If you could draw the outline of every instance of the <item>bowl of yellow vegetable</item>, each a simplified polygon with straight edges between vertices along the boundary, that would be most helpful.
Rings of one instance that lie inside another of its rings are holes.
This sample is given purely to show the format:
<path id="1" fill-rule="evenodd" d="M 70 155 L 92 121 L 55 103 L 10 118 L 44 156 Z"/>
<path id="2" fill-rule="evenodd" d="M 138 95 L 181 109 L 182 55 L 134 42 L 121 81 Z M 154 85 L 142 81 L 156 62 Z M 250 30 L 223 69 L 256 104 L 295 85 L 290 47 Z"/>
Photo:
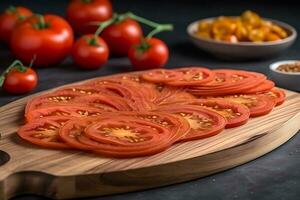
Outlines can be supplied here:
<path id="1" fill-rule="evenodd" d="M 194 44 L 201 49 L 214 55 L 226 59 L 249 59 L 264 58 L 276 55 L 282 52 L 291 46 L 294 42 L 297 36 L 296 30 L 291 26 L 283 22 L 271 19 L 262 18 L 254 12 L 250 11 L 245 11 L 239 16 L 223 16 L 199 20 L 192 23 L 187 27 L 187 31 Z"/>

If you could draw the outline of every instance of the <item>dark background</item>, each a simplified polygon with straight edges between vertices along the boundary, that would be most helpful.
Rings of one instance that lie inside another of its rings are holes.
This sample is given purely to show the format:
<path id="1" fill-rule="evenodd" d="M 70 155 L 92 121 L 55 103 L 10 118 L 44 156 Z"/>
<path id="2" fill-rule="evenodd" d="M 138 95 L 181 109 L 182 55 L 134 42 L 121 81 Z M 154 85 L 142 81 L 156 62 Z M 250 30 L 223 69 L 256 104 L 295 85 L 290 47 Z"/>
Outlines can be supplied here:
<path id="1" fill-rule="evenodd" d="M 186 26 L 191 22 L 201 18 L 223 15 L 238 15 L 246 9 L 250 9 L 268 18 L 273 18 L 288 23 L 296 28 L 299 33 L 300 23 L 300 7 L 295 0 L 275 1 L 267 0 L 247 1 L 243 0 L 237 1 L 228 0 L 224 1 L 204 1 L 200 0 L 196 1 L 188 0 L 169 1 L 163 0 L 156 1 L 136 0 L 113 0 L 114 11 L 121 12 L 130 11 L 158 22 L 174 24 L 175 30 L 171 33 L 162 33 L 158 37 L 166 41 L 170 49 L 170 58 L 166 68 L 193 65 L 200 65 L 212 68 L 232 68 L 259 71 L 269 76 L 269 64 L 278 60 L 293 59 L 299 59 L 300 44 L 299 40 L 288 50 L 279 56 L 265 60 L 261 60 L 238 62 L 232 62 L 219 60 L 195 48 L 189 41 L 186 32 Z M 183 199 L 265 199 L 275 200 L 279 199 L 292 200 L 300 198 L 300 138 L 299 134 L 283 146 L 266 155 L 251 162 L 227 171 L 200 179 L 176 185 L 143 191 L 97 198 L 99 200 L 126 200 L 131 199 L 135 200 L 150 199 L 166 200 Z M 35 92 L 55 87 L 64 84 L 99 76 L 132 70 L 127 58 L 117 57 L 112 57 L 103 68 L 93 71 L 86 71 L 78 69 L 74 66 L 69 58 L 61 64 L 51 68 L 38 69 L 40 80 Z M 63 15 L 68 2 L 63 0 L 17 0 L 5 1 L 1 0 L 0 7 L 1 11 L 10 5 L 21 5 L 26 6 L 38 13 L 52 13 Z M 0 70 L 2 71 L 13 61 L 13 57 L 5 46 L 0 46 Z M 22 97 L 8 95 L 0 90 L 0 106 Z M 41 199 L 41 197 L 29 196 L 23 196 L 14 199 L 18 200 Z"/>

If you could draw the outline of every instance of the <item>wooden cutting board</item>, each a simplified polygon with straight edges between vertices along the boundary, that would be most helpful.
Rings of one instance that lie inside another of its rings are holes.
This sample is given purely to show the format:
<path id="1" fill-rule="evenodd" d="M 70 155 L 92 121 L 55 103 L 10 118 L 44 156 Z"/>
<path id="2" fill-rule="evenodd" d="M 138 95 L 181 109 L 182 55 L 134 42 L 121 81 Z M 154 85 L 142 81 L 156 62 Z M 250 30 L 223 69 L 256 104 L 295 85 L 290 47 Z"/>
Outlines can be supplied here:
<path id="1" fill-rule="evenodd" d="M 153 156 L 130 159 L 115 159 L 102 157 L 88 153 L 71 150 L 65 151 L 41 149 L 22 140 L 17 136 L 16 131 L 22 123 L 24 105 L 31 96 L 15 101 L 0 108 L 0 200 L 5 200 L 13 196 L 26 193 L 42 195 L 59 199 L 105 195 L 133 191 L 187 181 L 228 169 L 252 160 L 267 153 L 281 145 L 294 136 L 300 128 L 300 94 L 286 90 L 287 100 L 283 105 L 276 107 L 272 113 L 266 116 L 251 119 L 246 125 L 236 128 L 228 129 L 213 137 L 205 139 L 175 145 L 166 151 Z"/>

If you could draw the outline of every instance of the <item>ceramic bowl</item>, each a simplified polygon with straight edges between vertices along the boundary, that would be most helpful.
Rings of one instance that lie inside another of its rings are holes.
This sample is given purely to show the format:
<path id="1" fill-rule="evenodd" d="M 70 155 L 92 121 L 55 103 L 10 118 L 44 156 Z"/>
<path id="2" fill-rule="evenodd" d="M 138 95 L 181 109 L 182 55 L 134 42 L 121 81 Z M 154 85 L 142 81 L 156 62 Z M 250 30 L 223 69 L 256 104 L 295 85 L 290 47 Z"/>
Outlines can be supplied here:
<path id="1" fill-rule="evenodd" d="M 285 60 L 287 61 L 282 61 L 276 62 L 270 65 L 270 69 L 271 75 L 272 80 L 277 84 L 275 85 L 283 88 L 300 92 L 300 72 L 294 72 L 292 73 L 284 72 L 277 70 L 276 70 L 279 66 L 283 64 L 287 64 L 297 62 L 299 62 L 299 60 Z"/>
<path id="2" fill-rule="evenodd" d="M 288 34 L 288 37 L 279 41 L 265 42 L 260 43 L 248 42 L 243 42 L 233 43 L 203 38 L 194 34 L 197 30 L 198 23 L 204 21 L 212 21 L 217 18 L 208 18 L 206 19 L 199 20 L 192 23 L 187 27 L 187 31 L 192 41 L 195 45 L 201 49 L 218 57 L 229 60 L 245 60 L 270 57 L 278 54 L 282 52 L 291 46 L 294 42 L 297 36 L 296 30 L 291 26 L 285 23 L 276 20 L 268 19 L 263 19 L 270 21 L 275 24 L 278 25 L 286 30 Z"/>

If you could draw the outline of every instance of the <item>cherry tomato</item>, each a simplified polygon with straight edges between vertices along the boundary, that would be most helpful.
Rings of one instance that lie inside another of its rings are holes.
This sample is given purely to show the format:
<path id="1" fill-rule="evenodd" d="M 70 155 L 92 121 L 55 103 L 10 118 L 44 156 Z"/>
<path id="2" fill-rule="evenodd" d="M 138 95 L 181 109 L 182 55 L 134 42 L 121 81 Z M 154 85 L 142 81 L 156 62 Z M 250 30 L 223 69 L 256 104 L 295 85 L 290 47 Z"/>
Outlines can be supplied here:
<path id="1" fill-rule="evenodd" d="M 89 23 L 94 22 L 100 22 L 105 21 L 112 17 L 113 9 L 112 11 L 112 6 L 109 0 L 72 0 L 67 9 L 67 19 L 70 23 L 72 26 L 75 32 L 79 34 L 84 34 L 93 33 L 97 30 L 97 26 L 89 24 Z"/>
<path id="2" fill-rule="evenodd" d="M 111 25 L 104 29 L 101 35 L 101 36 L 106 42 L 107 43 L 112 54 L 124 56 L 128 54 L 129 50 L 133 45 L 138 44 L 141 40 L 143 36 L 142 29 L 138 22 L 132 19 L 127 18 L 119 22 L 117 22 Z"/>
<path id="3" fill-rule="evenodd" d="M 77 40 L 73 46 L 71 55 L 75 64 L 76 64 L 82 68 L 87 69 L 95 69 L 99 68 L 104 64 L 106 63 L 109 56 L 109 50 L 107 45 L 104 40 L 100 37 L 96 37 L 96 39 L 93 34 L 89 35 L 86 35 Z"/>
<path id="4" fill-rule="evenodd" d="M 68 23 L 62 18 L 58 16 L 52 15 L 48 15 L 42 16 L 37 14 L 36 16 L 29 18 L 19 25 L 13 32 L 11 40 L 11 48 L 16 57 L 26 64 L 30 63 L 30 61 L 36 56 L 35 66 L 47 66 L 55 64 L 63 60 L 69 53 L 71 49 L 73 42 L 73 33 L 72 29 Z"/>
<path id="5" fill-rule="evenodd" d="M 29 92 L 35 88 L 36 86 L 38 81 L 38 77 L 36 73 L 32 68 L 28 68 L 23 66 L 16 66 L 14 67 L 8 71 L 4 78 L 4 81 L 2 87 L 6 92 L 13 94 L 23 94 Z"/>
<path id="6" fill-rule="evenodd" d="M 28 17 L 32 15 L 32 12 L 28 9 L 24 7 L 14 7 L 12 6 L 8 8 L 0 15 L 0 40 L 6 43 L 9 43 L 11 38 L 12 32 L 16 25 L 18 23 L 22 21 Z"/>
<path id="7" fill-rule="evenodd" d="M 168 48 L 164 42 L 156 38 L 150 38 L 137 45 L 131 47 L 130 52 L 129 50 L 128 56 L 134 68 L 138 70 L 143 70 L 156 68 L 160 68 L 164 66 L 168 60 L 169 52 Z"/>

